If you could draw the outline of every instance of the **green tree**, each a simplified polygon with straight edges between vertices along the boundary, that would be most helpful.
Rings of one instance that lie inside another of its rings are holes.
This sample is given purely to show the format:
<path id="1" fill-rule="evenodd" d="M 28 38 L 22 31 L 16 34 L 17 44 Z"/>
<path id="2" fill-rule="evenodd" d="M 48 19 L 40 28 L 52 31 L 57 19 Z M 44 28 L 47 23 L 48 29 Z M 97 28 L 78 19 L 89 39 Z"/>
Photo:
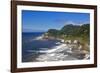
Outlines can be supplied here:
<path id="1" fill-rule="evenodd" d="M 54 29 L 49 29 L 47 33 L 48 33 L 48 36 L 52 36 L 57 37 L 59 32 L 58 30 Z"/>

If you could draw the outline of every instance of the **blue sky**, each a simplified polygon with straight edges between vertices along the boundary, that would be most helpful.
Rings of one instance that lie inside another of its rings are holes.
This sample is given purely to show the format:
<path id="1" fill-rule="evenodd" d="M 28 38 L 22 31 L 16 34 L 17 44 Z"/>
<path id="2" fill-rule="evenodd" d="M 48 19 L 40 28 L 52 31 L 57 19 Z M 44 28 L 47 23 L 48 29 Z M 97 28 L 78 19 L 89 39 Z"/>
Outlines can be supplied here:
<path id="1" fill-rule="evenodd" d="M 49 29 L 58 29 L 58 30 L 62 28 L 64 25 L 71 24 L 80 25 L 86 23 L 90 23 L 90 14 L 88 13 L 82 13 L 68 12 L 58 12 L 44 11 L 34 11 L 26 10 L 22 10 L 22 31 L 25 32 L 44 32 L 48 30 Z"/>

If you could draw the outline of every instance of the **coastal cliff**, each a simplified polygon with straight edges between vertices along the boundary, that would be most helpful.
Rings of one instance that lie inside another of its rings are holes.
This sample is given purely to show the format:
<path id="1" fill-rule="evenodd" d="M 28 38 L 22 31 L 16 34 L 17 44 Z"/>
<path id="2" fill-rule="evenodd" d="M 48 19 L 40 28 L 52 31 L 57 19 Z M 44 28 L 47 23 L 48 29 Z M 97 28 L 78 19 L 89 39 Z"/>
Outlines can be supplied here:
<path id="1" fill-rule="evenodd" d="M 85 24 L 78 26 L 80 25 L 76 25 L 68 24 L 66 25 L 59 30 L 55 29 L 50 29 L 45 33 L 41 36 L 41 39 L 48 39 L 46 40 L 51 39 L 55 39 L 59 40 L 64 43 L 68 44 L 68 43 L 72 44 L 70 43 L 76 43 L 82 45 L 82 49 L 89 51 L 89 48 L 87 48 L 87 44 L 89 47 L 90 42 L 89 44 L 90 40 L 90 37 L 89 39 L 90 35 L 89 36 L 90 32 L 90 28 L 89 24 Z"/>

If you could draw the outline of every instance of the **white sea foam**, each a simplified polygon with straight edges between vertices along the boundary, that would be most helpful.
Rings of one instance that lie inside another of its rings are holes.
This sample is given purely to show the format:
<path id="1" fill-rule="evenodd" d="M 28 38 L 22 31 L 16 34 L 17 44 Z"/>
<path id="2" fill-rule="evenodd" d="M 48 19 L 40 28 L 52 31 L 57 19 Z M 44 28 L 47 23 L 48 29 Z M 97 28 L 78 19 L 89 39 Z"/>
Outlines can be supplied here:
<path id="1" fill-rule="evenodd" d="M 40 40 L 44 37 L 41 36 L 39 36 L 34 39 L 36 40 Z"/>
<path id="2" fill-rule="evenodd" d="M 45 53 L 51 53 L 63 48 L 64 46 L 65 48 L 66 44 L 61 44 L 61 45 L 53 47 L 53 48 L 49 50 L 45 50 L 44 51 L 42 50 L 38 52 Z"/>
<path id="3" fill-rule="evenodd" d="M 36 40 L 42 40 L 44 36 L 45 35 L 41 35 L 39 36 L 33 39 Z"/>

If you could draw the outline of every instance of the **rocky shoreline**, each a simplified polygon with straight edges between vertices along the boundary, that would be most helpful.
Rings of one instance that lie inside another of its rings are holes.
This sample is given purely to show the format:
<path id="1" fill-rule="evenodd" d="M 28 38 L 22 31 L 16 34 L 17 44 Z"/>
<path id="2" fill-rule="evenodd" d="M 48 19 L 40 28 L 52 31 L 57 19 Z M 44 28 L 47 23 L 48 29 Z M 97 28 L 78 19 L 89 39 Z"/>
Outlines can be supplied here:
<path id="1" fill-rule="evenodd" d="M 59 46 L 56 46 L 52 48 L 49 49 L 51 50 L 42 51 L 38 52 L 41 54 L 39 55 L 38 55 L 36 59 L 34 60 L 38 62 L 51 61 L 63 61 L 67 60 L 65 61 L 70 60 L 85 60 L 90 59 L 90 55 L 89 51 L 85 50 L 83 47 L 84 47 L 80 42 L 79 40 L 73 40 L 75 41 L 70 40 L 66 40 L 58 38 L 54 38 L 54 37 L 47 36 L 43 34 L 44 35 L 42 35 L 34 39 L 37 40 L 46 40 L 53 39 L 51 40 L 56 39 L 61 41 L 56 44 L 59 44 Z M 84 48 L 89 48 L 89 45 L 86 46 L 88 47 L 84 46 L 86 47 Z"/>
<path id="2" fill-rule="evenodd" d="M 39 52 L 42 53 L 42 54 L 37 57 L 36 60 L 38 62 L 51 61 L 61 61 L 74 60 L 86 60 L 90 58 L 89 52 L 84 50 L 77 50 L 79 49 L 74 50 L 72 49 L 72 45 L 70 44 L 65 45 L 67 44 L 62 44 L 57 47 L 50 50 L 43 52 Z"/>

